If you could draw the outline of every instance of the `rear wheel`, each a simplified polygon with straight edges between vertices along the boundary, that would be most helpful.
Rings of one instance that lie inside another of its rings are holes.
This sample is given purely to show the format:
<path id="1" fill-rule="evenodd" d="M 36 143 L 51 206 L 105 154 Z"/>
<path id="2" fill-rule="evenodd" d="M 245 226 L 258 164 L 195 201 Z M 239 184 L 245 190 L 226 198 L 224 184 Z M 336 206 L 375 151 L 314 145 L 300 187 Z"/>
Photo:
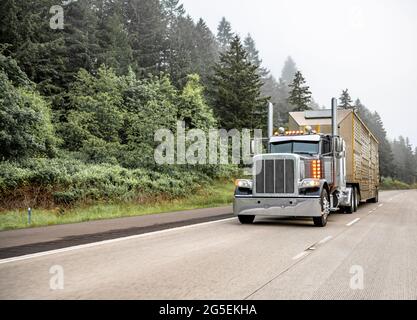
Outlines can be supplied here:
<path id="1" fill-rule="evenodd" d="M 254 220 L 255 220 L 255 216 L 245 215 L 239 215 L 238 218 L 241 224 L 253 224 Z"/>
<path id="2" fill-rule="evenodd" d="M 359 205 L 359 197 L 358 190 L 355 186 L 353 189 L 354 201 L 354 212 L 357 212 Z"/>
<path id="3" fill-rule="evenodd" d="M 379 189 L 378 191 L 377 189 L 375 198 L 371 199 L 370 202 L 373 203 L 378 203 L 379 201 Z"/>
<path id="4" fill-rule="evenodd" d="M 329 197 L 328 193 L 326 189 L 323 189 L 321 196 L 320 202 L 321 204 L 321 209 L 322 213 L 321 217 L 315 217 L 313 218 L 314 224 L 315 226 L 320 227 L 324 227 L 327 225 L 328 217 L 330 213 L 330 204 Z"/>

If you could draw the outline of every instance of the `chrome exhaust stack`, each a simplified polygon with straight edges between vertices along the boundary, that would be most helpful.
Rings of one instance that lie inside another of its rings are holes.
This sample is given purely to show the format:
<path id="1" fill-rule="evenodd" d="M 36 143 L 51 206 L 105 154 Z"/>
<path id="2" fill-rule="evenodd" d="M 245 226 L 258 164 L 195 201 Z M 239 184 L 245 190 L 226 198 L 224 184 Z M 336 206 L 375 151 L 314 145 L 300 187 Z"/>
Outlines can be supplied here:
<path id="1" fill-rule="evenodd" d="M 273 104 L 270 102 L 269 101 L 268 108 L 268 139 L 272 138 L 274 135 L 274 120 L 273 122 L 274 113 Z"/>

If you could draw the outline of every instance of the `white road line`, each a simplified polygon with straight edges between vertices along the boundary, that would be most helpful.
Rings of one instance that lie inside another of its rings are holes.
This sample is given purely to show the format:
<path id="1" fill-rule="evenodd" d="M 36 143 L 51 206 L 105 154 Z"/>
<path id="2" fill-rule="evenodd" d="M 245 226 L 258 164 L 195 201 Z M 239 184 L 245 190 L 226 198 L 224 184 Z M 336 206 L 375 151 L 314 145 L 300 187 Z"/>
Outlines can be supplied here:
<path id="1" fill-rule="evenodd" d="M 383 207 L 384 205 L 385 204 L 381 204 L 377 207 Z"/>
<path id="2" fill-rule="evenodd" d="M 324 244 L 334 238 L 331 236 L 329 236 L 325 238 L 319 242 L 317 243 L 320 245 Z"/>
<path id="3" fill-rule="evenodd" d="M 48 251 L 32 254 L 0 260 L 0 265 L 3 264 L 26 260 L 36 258 L 67 252 L 89 248 L 126 241 L 148 237 L 155 235 L 165 234 L 166 233 L 183 230 L 190 229 L 213 224 L 235 220 L 237 218 L 231 218 L 227 219 L 219 220 L 197 224 L 175 228 L 162 230 L 143 234 L 132 236 L 108 240 L 82 245 L 76 246 L 60 249 Z"/>
<path id="4" fill-rule="evenodd" d="M 349 227 L 352 226 L 361 220 L 362 219 L 358 218 L 354 220 L 346 225 L 347 226 Z"/>
<path id="5" fill-rule="evenodd" d="M 309 253 L 305 251 L 301 253 L 292 258 L 294 260 L 298 260 L 302 258 L 308 254 Z"/>

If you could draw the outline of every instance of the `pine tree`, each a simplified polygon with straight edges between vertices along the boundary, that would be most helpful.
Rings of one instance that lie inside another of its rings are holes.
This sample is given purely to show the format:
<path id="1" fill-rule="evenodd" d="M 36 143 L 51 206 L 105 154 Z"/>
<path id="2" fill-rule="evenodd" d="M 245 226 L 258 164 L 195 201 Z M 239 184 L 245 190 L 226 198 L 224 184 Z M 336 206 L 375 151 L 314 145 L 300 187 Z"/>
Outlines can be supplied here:
<path id="1" fill-rule="evenodd" d="M 244 40 L 244 48 L 248 54 L 248 60 L 253 64 L 259 68 L 259 73 L 262 79 L 266 78 L 268 76 L 269 72 L 267 69 L 262 67 L 262 61 L 259 56 L 259 52 L 256 47 L 256 44 L 254 40 L 249 33 L 246 38 Z"/>
<path id="2" fill-rule="evenodd" d="M 99 0 L 98 21 L 97 41 L 100 48 L 97 58 L 97 64 L 102 65 L 103 64 L 114 69 L 118 75 L 127 74 L 130 67 L 137 69 L 137 65 L 133 62 L 133 52 L 130 43 L 128 34 L 124 24 L 124 17 L 123 8 L 120 2 L 109 2 L 106 0 Z"/>
<path id="3" fill-rule="evenodd" d="M 159 0 L 124 0 L 125 23 L 129 34 L 130 42 L 133 52 L 133 56 L 138 66 L 137 72 L 140 77 L 146 77 L 150 75 L 156 75 L 165 70 L 163 63 L 163 57 L 162 52 L 166 51 L 166 22 L 164 17 L 163 10 Z"/>
<path id="4" fill-rule="evenodd" d="M 213 74 L 213 66 L 218 60 L 219 55 L 218 51 L 219 51 L 218 45 L 215 37 L 203 19 L 200 19 L 197 23 L 195 29 L 195 55 L 193 64 L 195 73 L 199 74 L 201 78 L 202 83 L 207 86 L 209 83 L 209 79 Z"/>
<path id="5" fill-rule="evenodd" d="M 225 17 L 224 16 L 218 26 L 217 41 L 218 41 L 221 52 L 223 52 L 227 51 L 234 36 L 230 22 L 227 21 Z"/>
<path id="6" fill-rule="evenodd" d="M 300 71 L 298 71 L 295 76 L 293 83 L 289 86 L 291 90 L 288 100 L 289 103 L 294 106 L 294 111 L 300 111 L 311 110 L 309 105 L 312 99 L 311 94 L 309 87 L 305 85 L 306 83 L 305 79 Z"/>
<path id="7" fill-rule="evenodd" d="M 261 98 L 261 89 L 262 83 L 258 71 L 258 67 L 254 65 L 248 60 L 248 56 L 242 45 L 240 38 L 236 35 L 230 46 L 229 50 L 221 55 L 220 60 L 214 67 L 215 74 L 212 80 L 213 82 L 212 103 L 220 124 L 222 128 L 229 129 L 241 129 L 246 128 L 250 129 L 259 128 L 264 128 L 266 123 L 266 110 L 267 98 Z"/>
<path id="8" fill-rule="evenodd" d="M 348 89 L 344 90 L 343 91 L 340 98 L 339 99 L 340 102 L 339 107 L 345 109 L 351 109 L 355 106 L 352 105 L 353 102 Z"/>
<path id="9" fill-rule="evenodd" d="M 293 83 L 295 76 L 297 72 L 297 67 L 294 61 L 291 56 L 289 56 L 286 61 L 283 68 L 281 78 L 288 86 Z"/>

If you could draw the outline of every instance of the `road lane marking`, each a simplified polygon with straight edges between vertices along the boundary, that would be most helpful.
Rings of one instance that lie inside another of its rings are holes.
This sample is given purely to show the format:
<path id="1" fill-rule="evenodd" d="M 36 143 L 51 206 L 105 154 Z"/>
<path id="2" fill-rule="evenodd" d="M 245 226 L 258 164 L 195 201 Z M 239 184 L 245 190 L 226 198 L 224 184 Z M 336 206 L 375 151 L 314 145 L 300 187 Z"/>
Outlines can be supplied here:
<path id="1" fill-rule="evenodd" d="M 234 218 L 231 218 L 213 221 L 197 224 L 174 228 L 157 231 L 138 235 L 108 240 L 70 247 L 54 250 L 36 253 L 27 255 L 0 260 L 0 265 L 15 262 L 36 258 L 52 255 L 56 254 L 69 252 L 83 249 L 96 247 L 104 245 L 116 243 L 124 241 L 133 240 L 167 233 L 177 231 L 195 228 L 229 221 L 236 220 L 235 216 Z"/>
<path id="2" fill-rule="evenodd" d="M 307 255 L 308 255 L 308 252 L 305 251 L 293 257 L 292 260 L 298 260 L 302 258 Z"/>
<path id="3" fill-rule="evenodd" d="M 361 220 L 362 219 L 358 218 L 354 220 L 346 225 L 347 226 L 349 227 L 352 226 Z"/>
<path id="4" fill-rule="evenodd" d="M 331 236 L 329 236 L 325 238 L 319 242 L 318 243 L 319 245 L 323 245 L 324 244 L 334 238 Z"/>
<path id="5" fill-rule="evenodd" d="M 380 204 L 378 207 L 380 208 L 384 206 L 384 204 Z"/>

